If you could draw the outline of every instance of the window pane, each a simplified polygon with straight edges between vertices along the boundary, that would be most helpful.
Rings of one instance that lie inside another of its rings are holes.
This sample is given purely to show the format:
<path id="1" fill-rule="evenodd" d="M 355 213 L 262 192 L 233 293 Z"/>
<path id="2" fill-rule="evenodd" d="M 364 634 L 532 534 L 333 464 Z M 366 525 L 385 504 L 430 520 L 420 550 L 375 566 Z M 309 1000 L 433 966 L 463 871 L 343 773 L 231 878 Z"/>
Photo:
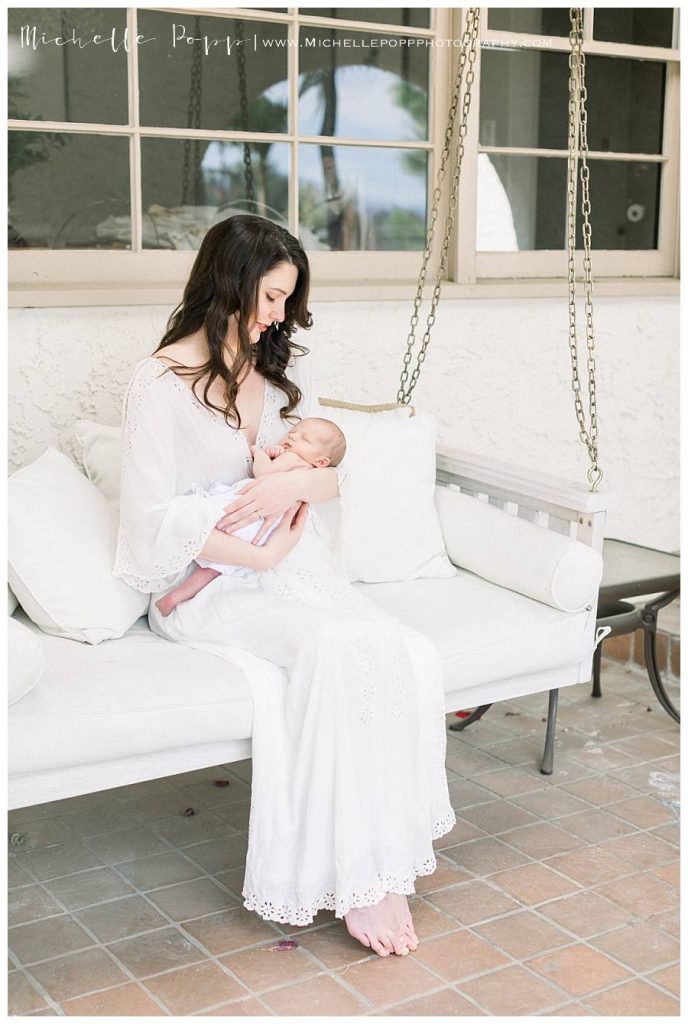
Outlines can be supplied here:
<path id="1" fill-rule="evenodd" d="M 127 56 L 124 45 L 126 14 L 125 9 L 63 8 L 11 8 L 8 14 L 9 117 L 17 119 L 108 124 L 128 124 L 127 78 Z"/>
<path id="2" fill-rule="evenodd" d="M 656 163 L 606 161 L 590 160 L 590 188 L 592 235 L 594 248 L 616 250 L 651 250 L 657 247 L 660 178 L 661 166 Z M 582 246 L 582 235 L 579 227 L 577 245 Z"/>
<path id="3" fill-rule="evenodd" d="M 568 60 L 566 54 L 526 50 L 500 50 L 484 49 L 481 58 L 480 141 L 481 145 L 566 149 L 568 134 Z M 590 96 L 588 103 L 589 108 L 593 102 Z"/>
<path id="4" fill-rule="evenodd" d="M 305 28 L 300 29 L 299 74 L 299 132 L 303 134 L 386 140 L 419 140 L 428 138 L 428 48 L 411 49 L 397 45 L 402 37 L 371 36 L 366 33 L 343 30 Z M 392 47 L 369 48 L 373 39 L 391 41 Z"/>
<path id="5" fill-rule="evenodd" d="M 263 143 L 249 145 L 250 167 L 244 166 L 245 152 L 243 143 L 198 140 L 142 139 L 142 156 L 143 246 L 147 249 L 197 249 L 205 233 L 211 225 L 237 212 L 255 213 L 288 226 L 288 182 L 289 148 L 287 144 Z"/>
<path id="6" fill-rule="evenodd" d="M 539 33 L 545 36 L 569 36 L 570 27 L 569 8 L 548 9 L 532 8 L 488 8 L 488 28 L 525 33 Z"/>
<path id="7" fill-rule="evenodd" d="M 592 150 L 657 154 L 661 152 L 662 140 L 665 78 L 666 67 L 663 63 L 620 58 L 588 57 L 586 61 L 586 74 L 589 146 Z"/>
<path id="8" fill-rule="evenodd" d="M 303 144 L 299 148 L 299 192 L 301 235 L 307 247 L 339 251 L 364 250 L 421 250 L 425 243 L 427 176 L 427 156 L 426 152 L 370 147 L 322 146 Z M 315 242 L 309 245 L 303 233 L 304 228 L 314 236 Z"/>
<path id="9" fill-rule="evenodd" d="M 430 8 L 358 8 L 336 9 L 322 8 L 299 8 L 298 13 L 303 15 L 333 18 L 340 20 L 374 22 L 391 25 L 397 25 L 420 28 L 430 28 Z"/>
<path id="10" fill-rule="evenodd" d="M 9 133 L 8 151 L 9 223 L 10 248 L 72 248 L 127 249 L 131 248 L 129 180 L 129 142 L 127 138 L 95 135 L 14 131 Z"/>
<path id="11" fill-rule="evenodd" d="M 557 158 L 540 158 L 499 154 L 480 154 L 478 160 L 478 192 L 477 247 L 480 251 L 510 251 L 564 249 L 566 242 L 566 194 L 567 160 Z M 591 160 L 589 164 L 592 237 L 594 249 L 652 249 L 656 247 L 658 210 L 659 166 L 655 164 L 618 161 Z M 582 247 L 581 216 L 578 212 L 577 248 Z"/>
<path id="12" fill-rule="evenodd" d="M 480 120 L 480 144 L 485 145 L 566 149 L 568 145 L 568 59 L 566 54 L 525 50 L 484 50 L 482 57 Z M 591 150 L 656 154 L 661 152 L 664 95 L 665 65 L 660 62 L 590 56 L 586 60 L 588 143 Z"/>
<path id="13" fill-rule="evenodd" d="M 138 9 L 139 33 L 154 40 L 139 47 L 140 113 L 142 125 L 148 126 L 221 130 L 287 132 L 287 26 L 243 19 L 197 16 L 192 13 L 172 14 Z"/>
<path id="14" fill-rule="evenodd" d="M 672 47 L 673 10 L 669 8 L 599 8 L 594 8 L 593 35 L 597 40 L 663 47 Z"/>

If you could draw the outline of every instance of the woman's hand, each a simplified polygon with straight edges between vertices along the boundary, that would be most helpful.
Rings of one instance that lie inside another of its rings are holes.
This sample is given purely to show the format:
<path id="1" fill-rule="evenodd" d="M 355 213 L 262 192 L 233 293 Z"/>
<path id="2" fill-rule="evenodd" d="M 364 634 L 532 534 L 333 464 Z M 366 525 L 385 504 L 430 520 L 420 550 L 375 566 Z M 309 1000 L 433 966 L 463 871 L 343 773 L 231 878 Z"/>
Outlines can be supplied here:
<path id="1" fill-rule="evenodd" d="M 263 520 L 261 529 L 254 539 L 254 543 L 258 543 L 271 524 L 299 500 L 299 482 L 294 472 L 268 474 L 252 481 L 238 492 L 240 496 L 225 508 L 225 513 L 215 526 L 219 529 L 230 534 L 247 525 Z"/>
<path id="2" fill-rule="evenodd" d="M 295 546 L 301 538 L 307 520 L 308 504 L 304 502 L 297 502 L 286 511 L 283 515 L 281 523 L 277 526 L 261 549 L 263 554 L 265 568 L 272 568 L 280 562 Z"/>

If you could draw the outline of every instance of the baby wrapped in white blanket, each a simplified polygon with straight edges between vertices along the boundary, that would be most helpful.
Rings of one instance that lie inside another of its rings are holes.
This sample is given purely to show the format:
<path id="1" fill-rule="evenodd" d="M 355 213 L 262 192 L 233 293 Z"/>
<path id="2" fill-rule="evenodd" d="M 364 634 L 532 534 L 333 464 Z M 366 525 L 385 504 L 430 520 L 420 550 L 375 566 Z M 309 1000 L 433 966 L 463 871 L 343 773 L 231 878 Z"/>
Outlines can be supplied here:
<path id="1" fill-rule="evenodd" d="M 254 479 L 271 472 L 285 472 L 297 468 L 324 468 L 339 465 L 346 451 L 346 443 L 343 433 L 332 421 L 319 418 L 305 418 L 276 445 L 263 449 L 252 446 Z M 155 603 L 163 616 L 168 616 L 180 602 L 190 599 L 221 574 L 246 577 L 259 575 L 266 588 L 290 597 L 286 583 L 279 584 L 279 571 L 281 565 L 294 583 L 294 550 L 277 567 L 260 573 L 246 566 L 217 563 L 196 557 L 196 567 L 186 579 Z M 317 568 L 321 572 L 329 568 L 329 552 L 309 512 L 309 529 L 297 547 L 302 548 L 307 535 L 309 551 L 303 553 L 301 576 Z M 215 496 L 226 495 L 228 506 L 251 479 L 247 478 L 230 485 L 215 483 L 207 489 L 194 487 L 192 492 Z M 234 531 L 233 536 L 251 543 L 263 527 L 263 519 Z M 272 531 L 280 525 L 281 517 L 264 532 L 259 543 L 264 544 Z"/>

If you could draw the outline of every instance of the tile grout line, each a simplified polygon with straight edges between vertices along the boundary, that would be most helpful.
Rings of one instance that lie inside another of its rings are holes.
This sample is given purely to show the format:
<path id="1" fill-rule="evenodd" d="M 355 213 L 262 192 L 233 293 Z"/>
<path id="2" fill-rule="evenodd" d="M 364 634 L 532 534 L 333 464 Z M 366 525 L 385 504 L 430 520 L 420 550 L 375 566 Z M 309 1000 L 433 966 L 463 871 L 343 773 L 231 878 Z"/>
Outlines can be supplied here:
<path id="1" fill-rule="evenodd" d="M 33 967 L 59 959 L 64 956 L 68 956 L 78 952 L 96 948 L 105 953 L 125 975 L 130 981 L 138 984 L 138 980 L 128 968 L 117 960 L 89 927 L 77 919 L 75 923 L 80 927 L 94 940 L 91 946 L 83 947 L 79 950 L 73 950 L 65 954 L 59 954 L 55 957 L 35 962 L 30 966 Z M 97 989 L 80 993 L 69 998 L 78 998 L 84 995 L 90 995 L 120 986 L 109 986 L 103 989 Z M 56 901 L 62 905 L 69 920 L 73 920 L 72 912 L 67 909 L 58 897 L 52 896 Z M 154 1002 L 164 1011 L 165 1015 L 169 1015 L 166 1007 L 151 993 Z M 26 966 L 25 970 L 30 971 L 30 967 Z"/>
<path id="2" fill-rule="evenodd" d="M 94 940 L 93 944 L 88 947 L 82 947 L 82 951 L 86 949 L 97 948 L 106 953 L 111 960 L 123 971 L 130 981 L 137 983 L 139 987 L 143 987 L 145 991 L 161 1009 L 164 1009 L 166 1015 L 170 1015 L 169 1012 L 162 1002 L 153 992 L 144 987 L 144 979 L 137 978 L 129 968 L 108 948 L 108 944 L 101 941 L 89 927 L 77 919 L 76 923 L 86 931 Z M 201 943 L 188 933 L 184 931 L 184 938 L 201 951 L 205 951 L 205 959 L 210 960 L 224 972 L 244 988 L 247 988 L 243 983 L 221 964 L 217 960 Z M 156 905 L 152 901 L 147 899 L 146 894 L 136 891 L 130 895 L 139 895 L 143 898 L 162 916 L 167 919 L 168 925 L 172 925 L 176 930 L 183 930 L 181 924 L 173 921 L 166 912 Z M 58 954 L 58 956 L 35 962 L 30 966 L 35 966 L 53 961 L 63 956 L 67 956 L 79 951 L 71 951 L 67 954 Z M 148 934 L 152 934 L 156 931 L 164 930 L 162 925 L 160 929 L 149 929 L 148 931 L 137 933 L 137 937 Z M 79 995 L 88 995 L 103 991 L 108 991 L 108 987 L 104 989 L 98 989 L 87 992 L 79 993 Z M 150 975 L 150 977 L 158 976 L 161 974 L 167 974 L 180 969 L 179 967 L 173 967 L 168 970 L 155 975 Z M 68 911 L 65 906 L 64 912 L 71 920 L 73 915 L 79 911 Z M 122 939 L 112 940 L 112 942 L 124 941 L 135 936 L 126 936 Z M 107 900 L 100 904 L 95 904 L 91 906 L 101 906 L 107 903 L 114 902 L 114 900 Z M 247 989 L 247 994 L 251 995 L 254 993 Z M 59 902 L 63 902 L 56 897 L 53 897 Z M 108 986 L 111 988 L 120 986 Z M 115 899 L 120 899 L 123 897 L 117 897 Z M 122 877 L 121 873 L 117 872 Z"/>
<path id="3" fill-rule="evenodd" d="M 22 975 L 33 990 L 42 997 L 48 1007 L 55 1010 L 58 1015 L 64 1015 L 60 1006 L 34 977 L 21 966 L 16 969 Z"/>

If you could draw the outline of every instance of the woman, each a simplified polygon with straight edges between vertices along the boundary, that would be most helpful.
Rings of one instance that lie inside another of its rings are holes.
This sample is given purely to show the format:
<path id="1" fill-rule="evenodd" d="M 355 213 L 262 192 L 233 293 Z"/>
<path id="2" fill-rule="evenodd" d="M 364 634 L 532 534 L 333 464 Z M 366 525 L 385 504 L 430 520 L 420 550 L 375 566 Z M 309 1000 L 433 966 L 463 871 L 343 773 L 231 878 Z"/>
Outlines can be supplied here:
<path id="1" fill-rule="evenodd" d="M 338 495 L 338 471 L 329 468 L 268 475 L 247 485 L 241 498 L 225 509 L 223 499 L 192 492 L 193 484 L 232 483 L 251 474 L 250 445 L 274 445 L 287 424 L 317 412 L 303 358 L 306 350 L 290 341 L 296 326 L 306 329 L 313 323 L 307 308 L 310 269 L 300 244 L 285 230 L 259 217 L 240 215 L 215 225 L 205 236 L 180 303 L 155 354 L 137 364 L 125 401 L 120 529 L 115 572 L 135 588 L 154 594 L 148 620 L 158 635 L 216 653 L 249 671 L 254 707 L 252 803 L 244 890 L 245 906 L 269 920 L 309 925 L 318 909 L 328 908 L 344 919 L 350 934 L 380 955 L 404 954 L 418 946 L 405 894 L 414 892 L 414 878 L 436 869 L 431 841 L 450 830 L 455 821 L 446 786 L 443 677 L 437 653 L 421 635 L 402 627 L 346 583 L 328 590 L 330 578 L 300 580 L 317 598 L 311 605 L 289 592 L 265 594 L 249 578 L 222 575 L 163 619 L 154 600 L 186 576 L 195 556 L 229 564 L 250 564 L 250 555 L 230 532 L 263 519 L 262 533 L 281 515 L 283 520 L 266 541 L 276 561 L 287 557 L 305 530 L 307 506 Z"/>

